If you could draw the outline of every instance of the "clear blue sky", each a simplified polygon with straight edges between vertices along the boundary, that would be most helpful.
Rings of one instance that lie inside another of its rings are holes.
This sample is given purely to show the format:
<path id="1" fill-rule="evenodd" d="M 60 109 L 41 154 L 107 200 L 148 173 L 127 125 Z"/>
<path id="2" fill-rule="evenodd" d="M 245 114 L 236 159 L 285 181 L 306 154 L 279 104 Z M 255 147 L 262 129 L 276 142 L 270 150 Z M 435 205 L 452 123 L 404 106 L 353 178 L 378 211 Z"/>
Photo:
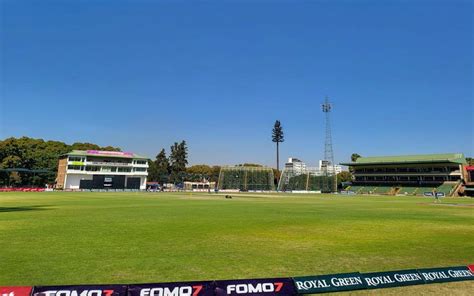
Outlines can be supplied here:
<path id="1" fill-rule="evenodd" d="M 313 165 L 324 155 L 324 118 L 319 106 L 327 94 L 334 103 L 332 121 L 336 161 L 346 161 L 354 151 L 366 156 L 404 154 L 461 152 L 474 157 L 473 56 L 473 7 L 471 1 L 207 1 L 31 1 L 2 0 L 1 5 L 1 89 L 0 138 L 27 136 L 59 140 L 67 142 L 84 141 L 116 146 L 152 157 L 164 146 L 167 150 L 174 141 L 187 140 L 190 151 L 190 163 L 229 164 L 252 162 L 275 165 L 275 149 L 271 139 L 271 130 L 275 119 L 281 120 L 287 138 L 281 147 L 281 158 L 298 157 Z"/>

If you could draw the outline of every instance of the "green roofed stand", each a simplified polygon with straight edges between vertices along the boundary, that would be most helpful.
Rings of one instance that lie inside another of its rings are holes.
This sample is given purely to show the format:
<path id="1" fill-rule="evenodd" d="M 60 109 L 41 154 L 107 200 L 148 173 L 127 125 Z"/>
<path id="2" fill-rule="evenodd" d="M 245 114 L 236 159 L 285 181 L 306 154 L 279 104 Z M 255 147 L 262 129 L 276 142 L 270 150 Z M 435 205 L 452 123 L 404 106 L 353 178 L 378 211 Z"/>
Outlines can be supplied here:
<path id="1" fill-rule="evenodd" d="M 414 155 L 392 156 L 368 157 L 362 157 L 358 158 L 355 162 L 345 163 L 341 163 L 341 165 L 352 166 L 360 166 L 369 165 L 384 164 L 417 163 L 415 164 L 428 163 L 437 163 L 444 162 L 462 164 L 467 164 L 465 157 L 462 153 L 449 153 L 445 154 L 436 154 Z"/>

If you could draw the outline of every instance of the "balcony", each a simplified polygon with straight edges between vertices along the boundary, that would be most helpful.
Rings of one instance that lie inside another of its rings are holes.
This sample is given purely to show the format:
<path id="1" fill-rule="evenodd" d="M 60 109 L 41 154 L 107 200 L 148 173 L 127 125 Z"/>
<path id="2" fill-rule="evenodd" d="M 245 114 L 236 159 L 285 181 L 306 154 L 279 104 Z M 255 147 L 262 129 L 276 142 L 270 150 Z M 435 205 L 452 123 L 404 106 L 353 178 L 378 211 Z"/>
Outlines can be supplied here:
<path id="1" fill-rule="evenodd" d="M 105 162 L 91 161 L 87 161 L 86 160 L 85 165 L 103 166 L 117 166 L 128 167 L 132 167 L 133 165 L 132 163 L 114 162 Z"/>
<path id="2" fill-rule="evenodd" d="M 137 176 L 147 176 L 149 172 L 132 172 L 134 171 L 128 172 L 108 171 L 91 171 L 81 170 L 71 169 L 67 169 L 66 173 L 69 174 L 76 174 L 95 175 L 118 175 Z"/>
<path id="3" fill-rule="evenodd" d="M 372 176 L 376 175 L 387 176 L 417 176 L 421 175 L 434 176 L 439 175 L 443 176 L 452 175 L 459 175 L 461 171 L 457 170 L 459 171 L 425 171 L 415 172 L 411 171 L 409 172 L 405 171 L 395 172 L 381 172 L 383 171 L 375 172 L 357 172 L 359 171 L 354 172 L 354 175 L 361 176 Z"/>

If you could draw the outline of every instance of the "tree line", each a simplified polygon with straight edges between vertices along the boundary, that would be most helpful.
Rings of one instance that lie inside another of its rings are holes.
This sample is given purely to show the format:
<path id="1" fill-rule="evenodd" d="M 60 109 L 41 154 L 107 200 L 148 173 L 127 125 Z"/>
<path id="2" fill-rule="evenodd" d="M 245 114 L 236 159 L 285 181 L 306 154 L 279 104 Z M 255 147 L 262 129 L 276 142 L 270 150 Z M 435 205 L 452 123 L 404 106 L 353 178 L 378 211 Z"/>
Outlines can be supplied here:
<path id="1" fill-rule="evenodd" d="M 26 137 L 17 138 L 11 137 L 0 141 L 0 169 L 27 169 L 19 171 L 0 171 L 0 186 L 12 185 L 13 186 L 24 186 L 28 185 L 43 186 L 46 184 L 54 184 L 56 177 L 58 161 L 60 156 L 74 150 L 96 150 L 121 151 L 121 148 L 109 146 L 102 147 L 96 144 L 76 142 L 70 145 L 60 141 L 48 141 Z M 42 170 L 42 173 L 32 173 L 25 170 Z"/>

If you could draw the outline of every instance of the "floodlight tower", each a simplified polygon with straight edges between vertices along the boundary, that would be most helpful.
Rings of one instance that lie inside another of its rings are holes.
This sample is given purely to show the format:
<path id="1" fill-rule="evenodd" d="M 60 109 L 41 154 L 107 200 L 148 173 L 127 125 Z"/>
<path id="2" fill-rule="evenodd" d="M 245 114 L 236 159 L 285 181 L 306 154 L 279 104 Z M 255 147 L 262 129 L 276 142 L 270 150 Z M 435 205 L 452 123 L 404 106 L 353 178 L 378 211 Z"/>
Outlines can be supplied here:
<path id="1" fill-rule="evenodd" d="M 322 104 L 322 110 L 325 115 L 326 126 L 325 145 L 324 158 L 322 166 L 323 170 L 323 177 L 322 192 L 336 192 L 337 190 L 336 177 L 337 179 L 334 164 L 334 157 L 333 150 L 331 129 L 330 120 L 330 114 L 332 107 L 327 96 L 326 95 L 324 104 Z M 330 176 L 329 167 L 333 168 L 332 169 L 333 179 L 333 186 L 330 186 L 328 181 Z"/>

